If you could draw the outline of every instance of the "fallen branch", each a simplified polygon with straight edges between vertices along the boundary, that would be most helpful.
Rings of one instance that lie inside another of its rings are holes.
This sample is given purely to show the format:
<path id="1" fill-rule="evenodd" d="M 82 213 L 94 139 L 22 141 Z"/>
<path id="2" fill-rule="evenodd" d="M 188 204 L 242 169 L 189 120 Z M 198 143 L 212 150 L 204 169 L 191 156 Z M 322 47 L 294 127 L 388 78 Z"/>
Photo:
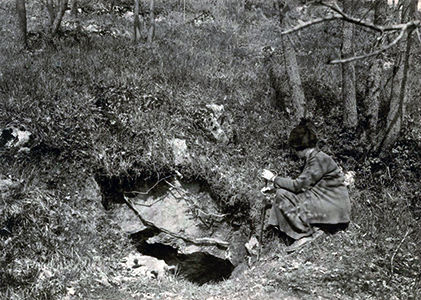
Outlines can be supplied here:
<path id="1" fill-rule="evenodd" d="M 142 223 L 144 225 L 158 230 L 164 233 L 180 239 L 188 243 L 199 246 L 216 246 L 224 249 L 228 248 L 229 244 L 228 242 L 212 238 L 194 238 L 179 234 L 170 231 L 164 228 L 160 227 L 149 221 L 143 218 L 137 209 L 136 209 L 128 198 L 124 196 L 124 200 L 128 207 L 132 210 Z"/>

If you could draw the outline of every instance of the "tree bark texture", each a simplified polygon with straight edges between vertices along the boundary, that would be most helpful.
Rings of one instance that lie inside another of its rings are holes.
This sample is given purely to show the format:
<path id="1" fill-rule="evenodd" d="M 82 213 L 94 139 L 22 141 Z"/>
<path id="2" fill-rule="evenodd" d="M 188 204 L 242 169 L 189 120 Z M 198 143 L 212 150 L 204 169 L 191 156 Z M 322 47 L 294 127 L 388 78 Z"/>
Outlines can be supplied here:
<path id="1" fill-rule="evenodd" d="M 51 36 L 53 36 L 57 33 L 59 28 L 60 28 L 61 23 L 69 2 L 69 0 L 58 0 L 56 5 L 53 0 L 47 0 L 45 3 L 49 15 L 48 32 L 49 32 Z"/>
<path id="2" fill-rule="evenodd" d="M 297 122 L 305 116 L 305 108 L 306 102 L 301 80 L 296 54 L 294 46 L 294 36 L 286 36 L 282 41 L 286 64 L 286 68 L 292 95 L 292 104 L 294 111 L 294 118 Z M 280 18 L 281 26 L 288 27 L 293 25 L 292 18 L 291 20 L 290 15 L 294 13 L 294 9 L 298 6 L 296 2 L 291 0 L 292 1 L 280 1 L 279 4 L 280 14 Z"/>
<path id="3" fill-rule="evenodd" d="M 384 72 L 383 71 L 383 56 L 381 53 L 373 62 L 370 68 L 369 74 L 368 85 L 369 91 L 366 101 L 368 128 L 367 128 L 369 140 L 372 146 L 373 146 L 377 143 L 376 139 L 377 133 L 378 115 L 379 111 L 381 86 L 383 79 Z M 387 0 L 375 0 L 374 7 L 374 24 L 379 25 L 384 25 L 386 19 L 387 13 Z"/>
<path id="4" fill-rule="evenodd" d="M 293 44 L 290 38 L 286 37 L 283 41 L 287 72 L 291 89 L 292 95 L 292 101 L 294 112 L 294 117 L 297 122 L 304 117 L 305 111 L 305 104 L 306 102 L 301 80 L 296 54 Z"/>
<path id="5" fill-rule="evenodd" d="M 48 30 L 50 30 L 50 27 L 51 29 L 54 22 L 56 15 L 55 7 L 54 2 L 53 0 L 47 0 L 45 3 L 47 11 L 49 16 L 48 23 Z"/>
<path id="6" fill-rule="evenodd" d="M 367 99 L 366 101 L 367 113 L 368 128 L 367 128 L 369 140 L 375 143 L 377 133 L 377 129 L 379 109 L 381 87 L 383 71 L 383 60 L 380 58 L 376 58 L 370 68 L 369 75 L 368 83 L 369 89 Z"/>
<path id="7" fill-rule="evenodd" d="M 134 42 L 137 42 L 140 38 L 141 34 L 141 30 L 139 14 L 139 0 L 135 0 L 134 7 Z"/>
<path id="8" fill-rule="evenodd" d="M 155 32 L 155 24 L 154 7 L 154 0 L 150 0 L 150 25 L 147 42 L 150 44 L 152 43 L 154 38 Z"/>
<path id="9" fill-rule="evenodd" d="M 22 44 L 23 48 L 27 48 L 27 24 L 26 11 L 26 7 L 25 0 L 16 0 L 16 8 L 18 20 L 19 30 L 19 34 L 18 32 L 20 43 Z"/>
<path id="10" fill-rule="evenodd" d="M 342 71 L 342 97 L 344 109 L 343 121 L 346 128 L 355 128 L 358 123 L 357 107 L 356 103 L 355 72 L 354 62 L 350 62 L 348 63 L 344 63 L 341 65 Z M 343 22 L 343 37 L 342 41 L 341 54 L 342 58 L 346 58 L 353 55 L 353 41 L 354 25 L 348 22 Z M 343 0 L 343 9 L 345 13 L 350 13 L 352 10 L 354 0 Z"/>
<path id="11" fill-rule="evenodd" d="M 68 4 L 68 0 L 59 0 L 59 3 L 57 12 L 53 23 L 50 32 L 53 36 L 54 35 L 57 33 L 59 28 L 60 28 L 61 22 Z"/>
<path id="12" fill-rule="evenodd" d="M 407 85 L 408 73 L 410 62 L 410 56 L 412 40 L 412 32 L 407 33 L 406 41 L 403 46 L 404 51 L 399 54 L 395 62 L 395 73 L 392 82 L 389 110 L 387 118 L 386 129 L 379 146 L 380 152 L 385 152 L 391 148 L 398 138 L 402 127 L 402 124 L 406 109 L 407 95 Z M 416 16 L 415 15 L 417 4 L 417 0 L 407 0 L 403 2 L 402 19 L 403 22 L 407 22 Z"/>
<path id="13" fill-rule="evenodd" d="M 270 88 L 269 99 L 269 103 L 274 107 L 279 109 L 283 112 L 287 111 L 286 110 L 285 99 L 285 94 L 282 87 L 282 76 L 279 74 L 285 70 L 280 71 L 283 61 L 276 55 L 272 55 L 272 53 L 267 53 L 264 60 L 264 65 L 268 76 Z"/>
<path id="14" fill-rule="evenodd" d="M 78 13 L 77 0 L 72 0 L 71 7 L 71 15 L 73 16 L 77 16 Z"/>

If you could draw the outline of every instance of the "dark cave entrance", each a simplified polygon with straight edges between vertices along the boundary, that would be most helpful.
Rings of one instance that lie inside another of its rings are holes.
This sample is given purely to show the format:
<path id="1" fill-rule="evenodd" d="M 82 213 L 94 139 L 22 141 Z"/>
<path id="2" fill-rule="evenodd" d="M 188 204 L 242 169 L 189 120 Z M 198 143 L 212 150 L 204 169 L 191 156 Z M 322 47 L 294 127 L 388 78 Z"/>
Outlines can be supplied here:
<path id="1" fill-rule="evenodd" d="M 147 239 L 159 233 L 156 230 L 146 229 L 145 230 L 135 233 L 130 236 L 138 251 L 144 255 L 151 256 L 165 261 L 168 265 L 175 266 L 178 275 L 194 283 L 201 285 L 207 283 L 215 283 L 229 278 L 234 269 L 234 265 L 227 259 L 222 259 L 205 252 L 196 252 L 189 254 L 185 254 L 179 253 L 177 249 L 171 246 L 159 243 L 148 243 Z"/>

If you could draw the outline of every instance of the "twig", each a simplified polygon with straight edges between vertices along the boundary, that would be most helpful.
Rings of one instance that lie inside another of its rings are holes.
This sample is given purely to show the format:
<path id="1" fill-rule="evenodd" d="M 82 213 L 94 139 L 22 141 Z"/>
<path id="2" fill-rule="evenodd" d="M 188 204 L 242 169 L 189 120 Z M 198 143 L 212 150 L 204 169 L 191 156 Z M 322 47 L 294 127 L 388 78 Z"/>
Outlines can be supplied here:
<path id="1" fill-rule="evenodd" d="M 144 195 L 148 195 L 158 184 L 164 180 L 165 180 L 171 177 L 171 175 L 164 177 L 159 180 L 150 188 L 145 192 L 136 191 L 124 192 L 128 194 L 130 194 L 131 193 Z"/>
<path id="2" fill-rule="evenodd" d="M 143 225 L 159 230 L 159 231 L 172 236 L 176 238 L 180 239 L 188 243 L 199 246 L 216 246 L 224 249 L 228 248 L 229 244 L 228 242 L 212 238 L 204 237 L 206 238 L 197 238 L 197 239 L 179 234 L 170 231 L 164 228 L 160 227 L 149 221 L 143 218 L 137 209 L 136 209 L 128 198 L 124 196 L 124 201 L 128 206 L 136 215 L 142 223 Z"/>
<path id="3" fill-rule="evenodd" d="M 181 199 L 187 202 L 188 205 L 192 205 L 194 207 L 190 209 L 195 216 L 201 220 L 203 224 L 207 226 L 209 228 L 208 224 L 202 219 L 201 215 L 205 217 L 212 217 L 216 219 L 216 221 L 217 221 L 224 218 L 228 214 L 220 214 L 208 212 L 203 211 L 201 208 L 192 201 L 187 201 L 188 197 L 177 196 L 171 189 L 170 192 L 173 196 L 173 197 L 177 199 Z M 177 190 L 180 189 L 166 180 L 164 181 L 172 188 Z M 185 191 L 187 195 L 189 192 Z"/>
<path id="4" fill-rule="evenodd" d="M 160 197 L 155 201 L 153 203 L 149 204 L 135 203 L 135 205 L 146 207 L 151 207 L 157 203 L 162 201 L 165 198 L 162 196 Z"/>
<path id="5" fill-rule="evenodd" d="M 391 263 L 391 276 L 393 275 L 394 263 L 394 259 L 399 250 L 407 236 L 408 236 L 410 232 L 409 228 L 406 233 L 398 246 L 394 252 L 394 253 L 392 256 L 390 265 Z"/>

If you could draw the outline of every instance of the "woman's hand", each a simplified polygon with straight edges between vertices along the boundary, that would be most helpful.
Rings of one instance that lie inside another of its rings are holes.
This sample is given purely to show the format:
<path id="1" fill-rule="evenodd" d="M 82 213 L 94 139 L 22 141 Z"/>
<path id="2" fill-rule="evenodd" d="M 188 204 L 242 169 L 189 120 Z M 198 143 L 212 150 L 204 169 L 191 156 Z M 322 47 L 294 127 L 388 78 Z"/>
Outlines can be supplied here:
<path id="1" fill-rule="evenodd" d="M 261 174 L 262 177 L 267 180 L 271 182 L 273 182 L 276 176 L 274 173 L 269 170 L 265 169 L 264 169 Z"/>

